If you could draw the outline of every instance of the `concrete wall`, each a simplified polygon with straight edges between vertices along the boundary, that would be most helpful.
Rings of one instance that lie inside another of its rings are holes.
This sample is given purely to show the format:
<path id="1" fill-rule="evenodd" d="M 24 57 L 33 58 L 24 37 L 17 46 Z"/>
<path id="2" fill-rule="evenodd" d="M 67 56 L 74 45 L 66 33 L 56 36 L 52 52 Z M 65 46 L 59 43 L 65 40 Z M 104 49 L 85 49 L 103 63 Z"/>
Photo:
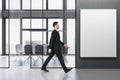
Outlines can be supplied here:
<path id="1" fill-rule="evenodd" d="M 120 0 L 76 0 L 76 44 L 75 42 L 76 46 L 76 67 L 79 68 L 93 68 L 91 69 L 99 68 L 120 68 Z M 80 16 L 80 9 L 117 9 L 117 58 L 80 58 L 80 18 L 79 20 Z"/>

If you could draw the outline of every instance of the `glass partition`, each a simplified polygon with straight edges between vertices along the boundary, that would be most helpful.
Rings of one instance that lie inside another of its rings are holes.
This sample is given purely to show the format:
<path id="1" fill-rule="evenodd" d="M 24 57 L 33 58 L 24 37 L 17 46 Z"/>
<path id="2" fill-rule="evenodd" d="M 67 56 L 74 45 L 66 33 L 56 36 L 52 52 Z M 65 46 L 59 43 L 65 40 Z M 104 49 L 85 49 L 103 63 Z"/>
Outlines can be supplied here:
<path id="1" fill-rule="evenodd" d="M 68 44 L 70 48 L 68 50 L 68 54 L 75 54 L 75 19 L 67 19 L 67 44 Z"/>
<path id="2" fill-rule="evenodd" d="M 23 64 L 29 66 L 27 67 L 36 68 L 40 68 L 48 56 L 47 51 L 48 48 L 47 47 L 49 44 L 50 39 L 52 30 L 54 30 L 53 26 L 53 22 L 57 21 L 59 23 L 60 27 L 59 32 L 61 41 L 63 41 L 68 44 L 69 47 L 67 55 L 63 58 L 67 57 L 66 60 L 66 65 L 69 67 L 73 67 L 75 66 L 75 43 L 75 18 L 71 18 L 71 16 L 69 15 L 65 17 L 64 15 L 64 11 L 65 13 L 65 15 L 67 11 L 65 11 L 70 9 L 75 10 L 75 0 L 69 0 L 71 1 L 65 0 L 67 1 L 63 0 L 6 0 L 6 8 L 8 11 L 11 10 L 9 15 L 9 11 L 6 20 L 6 36 L 5 40 L 6 44 L 5 46 L 6 54 L 10 54 L 12 60 L 13 58 L 12 54 L 13 55 L 15 55 L 14 60 L 16 60 L 15 57 L 19 57 L 19 52 L 18 54 L 17 52 L 16 45 L 21 44 L 23 49 L 22 54 L 22 55 L 20 54 L 22 57 Z M 50 62 L 48 66 L 49 68 L 56 67 L 61 67 L 61 66 L 56 56 Z M 37 45 L 41 45 L 44 47 L 43 52 L 45 54 L 41 55 L 37 55 L 35 51 L 35 46 Z M 33 54 L 31 56 L 31 54 L 29 55 L 25 53 L 25 46 L 29 44 L 32 45 L 32 50 Z M 1 42 L 0 49 L 1 55 L 2 53 L 2 18 L 0 21 L 0 33 L 1 31 L 0 35 L 1 39 L 0 44 Z M 63 13 L 61 14 L 56 14 L 55 16 L 52 14 L 50 14 L 59 10 L 59 11 Z M 35 17 L 33 16 L 37 16 L 37 10 L 40 14 L 44 15 L 41 17 Z M 3 0 L 0 0 L 0 10 L 2 9 L 2 5 L 1 1 Z M 27 15 L 29 10 L 30 14 L 30 16 Z M 32 11 L 35 11 L 35 14 L 32 14 Z M 24 11 L 22 12 L 21 10 L 25 10 L 25 13 Z M 21 13 L 19 14 L 18 12 L 20 11 Z M 21 16 L 24 14 L 25 14 L 23 17 Z M 47 15 L 46 12 L 46 11 L 48 11 Z M 67 60 L 69 64 L 67 64 Z M 12 17 L 10 15 L 11 13 Z M 19 60 L 18 63 L 20 62 Z M 74 62 L 74 63 L 70 63 L 73 62 Z M 16 11 L 17 9 L 17 13 Z M 69 13 L 71 14 L 71 12 Z M 41 13 L 40 12 L 41 10 Z M 70 61 L 71 60 L 73 61 Z"/>
<path id="3" fill-rule="evenodd" d="M 9 26 L 6 26 L 6 29 L 9 29 L 5 31 L 8 31 L 6 35 L 6 38 L 9 38 L 8 41 L 9 42 L 10 39 L 10 43 L 6 43 L 6 46 L 10 45 L 10 54 L 18 54 L 16 53 L 16 48 L 15 48 L 16 44 L 20 44 L 20 19 L 9 19 L 11 21 L 7 22 L 9 24 Z M 6 21 L 8 21 L 7 19 Z M 10 27 L 8 28 L 8 27 Z M 8 49 L 8 48 L 7 49 Z M 8 51 L 8 50 L 7 50 Z"/>
<path id="4" fill-rule="evenodd" d="M 2 49 L 2 43 L 3 45 L 2 40 L 3 42 L 2 37 L 3 39 L 2 32 L 2 27 L 3 29 L 2 24 L 2 18 L 0 18 L 0 68 L 9 68 L 10 67 L 9 63 L 10 64 L 9 60 L 10 62 L 10 58 L 9 55 L 7 55 L 3 54 Z"/>
<path id="5" fill-rule="evenodd" d="M 0 56 L 2 53 L 2 19 L 0 17 Z"/>

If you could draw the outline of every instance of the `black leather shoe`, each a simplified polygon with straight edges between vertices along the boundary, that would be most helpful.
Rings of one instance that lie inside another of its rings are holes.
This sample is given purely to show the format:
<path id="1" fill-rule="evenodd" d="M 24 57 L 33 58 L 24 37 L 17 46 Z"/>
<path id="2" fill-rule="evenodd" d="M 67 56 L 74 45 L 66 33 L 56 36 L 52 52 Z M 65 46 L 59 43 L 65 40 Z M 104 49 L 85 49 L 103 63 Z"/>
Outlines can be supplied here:
<path id="1" fill-rule="evenodd" d="M 44 72 L 49 72 L 49 70 L 41 68 L 41 70 L 46 71 Z"/>
<path id="2" fill-rule="evenodd" d="M 73 69 L 71 68 L 69 69 L 68 69 L 64 72 L 67 73 Z"/>

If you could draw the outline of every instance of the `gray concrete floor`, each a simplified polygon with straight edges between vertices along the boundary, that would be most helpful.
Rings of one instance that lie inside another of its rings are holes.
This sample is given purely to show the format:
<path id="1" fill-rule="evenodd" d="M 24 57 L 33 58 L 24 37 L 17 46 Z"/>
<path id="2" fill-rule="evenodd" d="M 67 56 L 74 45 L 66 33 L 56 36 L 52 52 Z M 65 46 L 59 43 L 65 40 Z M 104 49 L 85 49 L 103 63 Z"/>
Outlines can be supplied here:
<path id="1" fill-rule="evenodd" d="M 68 73 L 66 75 L 62 69 L 50 69 L 49 68 L 50 72 L 44 72 L 39 69 L 31 69 L 24 67 L 18 67 L 16 68 L 4 69 L 0 69 L 0 80 L 119 80 L 120 78 L 120 70 L 118 69 L 74 69 Z"/>
<path id="2" fill-rule="evenodd" d="M 47 68 L 51 71 L 47 73 L 42 71 L 39 69 L 30 69 L 29 65 L 27 64 L 23 64 L 22 66 L 20 62 L 22 61 L 17 60 L 19 61 L 14 60 L 17 58 L 13 57 L 15 58 L 11 58 L 10 62 L 11 60 L 11 63 L 10 68 L 6 69 L 2 68 L 0 68 L 0 80 L 120 80 L 120 69 L 75 69 L 75 68 L 70 71 L 70 72 L 66 74 L 67 73 L 64 73 L 63 69 L 60 68 L 60 69 L 51 68 L 53 69 Z M 0 64 L 2 64 L 2 66 L 7 66 L 7 64 L 5 62 L 9 61 L 6 59 L 8 58 L 2 57 L 1 56 Z M 50 67 L 51 65 L 56 66 L 52 64 L 52 60 L 49 65 Z M 66 66 L 71 66 L 69 65 L 73 66 L 74 64 L 74 63 Z M 73 59 L 72 57 L 71 60 Z"/>

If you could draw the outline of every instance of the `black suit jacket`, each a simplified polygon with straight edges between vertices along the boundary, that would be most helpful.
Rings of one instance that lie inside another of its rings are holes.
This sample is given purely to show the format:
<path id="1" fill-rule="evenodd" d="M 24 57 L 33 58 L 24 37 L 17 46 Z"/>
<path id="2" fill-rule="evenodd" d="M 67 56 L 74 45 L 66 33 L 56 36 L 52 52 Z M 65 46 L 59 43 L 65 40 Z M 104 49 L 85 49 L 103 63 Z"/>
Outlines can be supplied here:
<path id="1" fill-rule="evenodd" d="M 60 36 L 58 31 L 54 30 L 53 29 L 52 34 L 50 39 L 49 48 L 50 50 L 51 48 L 53 53 L 54 51 L 57 55 L 57 53 L 61 53 L 61 44 L 64 45 L 64 43 L 60 41 Z"/>

